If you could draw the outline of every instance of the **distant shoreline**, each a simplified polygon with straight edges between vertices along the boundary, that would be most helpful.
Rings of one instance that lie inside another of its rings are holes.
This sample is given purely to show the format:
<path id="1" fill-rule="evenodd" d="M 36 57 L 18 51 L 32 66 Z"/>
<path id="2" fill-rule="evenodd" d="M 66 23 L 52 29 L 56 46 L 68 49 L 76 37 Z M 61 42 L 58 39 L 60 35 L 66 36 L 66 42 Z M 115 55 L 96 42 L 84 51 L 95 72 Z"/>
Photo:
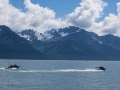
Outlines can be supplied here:
<path id="1" fill-rule="evenodd" d="M 29 60 L 34 61 L 34 60 L 41 61 L 84 61 L 88 62 L 93 61 L 120 61 L 120 60 L 45 60 L 33 59 L 0 59 L 0 61 L 3 60 L 17 60 L 15 61 L 19 60 L 23 60 L 21 61 L 25 60 Z"/>

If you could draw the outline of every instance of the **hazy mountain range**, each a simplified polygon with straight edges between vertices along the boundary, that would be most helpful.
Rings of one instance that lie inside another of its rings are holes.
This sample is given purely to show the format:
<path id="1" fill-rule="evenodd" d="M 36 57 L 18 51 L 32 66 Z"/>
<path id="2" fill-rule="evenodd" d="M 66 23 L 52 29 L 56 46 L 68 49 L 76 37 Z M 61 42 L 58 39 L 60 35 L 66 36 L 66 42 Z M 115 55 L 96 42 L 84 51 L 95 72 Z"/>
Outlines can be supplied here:
<path id="1" fill-rule="evenodd" d="M 20 58 L 31 59 L 46 59 L 65 60 L 120 60 L 120 37 L 115 36 L 110 34 L 108 35 L 103 36 L 99 36 L 93 32 L 88 32 L 85 30 L 78 27 L 71 26 L 69 27 L 57 29 L 52 29 L 47 31 L 43 33 L 40 33 L 30 29 L 26 30 L 22 30 L 21 32 L 14 32 L 9 28 L 5 26 L 0 26 L 0 58 L 17 58 L 22 59 Z"/>

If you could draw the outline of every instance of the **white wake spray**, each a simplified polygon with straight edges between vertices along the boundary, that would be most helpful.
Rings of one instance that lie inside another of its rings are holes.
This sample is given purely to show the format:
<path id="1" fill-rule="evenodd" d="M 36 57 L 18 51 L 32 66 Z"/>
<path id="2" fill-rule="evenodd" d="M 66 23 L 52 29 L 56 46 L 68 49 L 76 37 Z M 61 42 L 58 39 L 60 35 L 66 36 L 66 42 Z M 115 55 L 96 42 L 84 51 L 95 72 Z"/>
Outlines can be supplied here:
<path id="1" fill-rule="evenodd" d="M 32 74 L 32 72 L 36 73 L 40 72 L 38 73 L 52 73 L 61 72 L 65 73 L 70 72 L 100 72 L 104 70 L 89 69 L 82 69 L 84 70 L 78 69 L 59 69 L 57 70 L 7 70 L 10 72 L 31 72 Z M 3 69 L 2 68 L 2 70 L 3 70 Z M 4 68 L 4 70 L 5 70 L 5 69 Z"/>
<path id="2" fill-rule="evenodd" d="M 0 70 L 1 71 L 15 72 L 37 72 L 35 73 L 39 72 L 44 73 L 49 73 L 62 72 L 100 72 L 104 70 L 89 69 L 90 68 L 84 69 L 65 69 L 51 70 L 24 70 L 16 69 L 18 70 L 14 69 L 16 70 L 12 69 L 6 69 L 1 67 Z"/>

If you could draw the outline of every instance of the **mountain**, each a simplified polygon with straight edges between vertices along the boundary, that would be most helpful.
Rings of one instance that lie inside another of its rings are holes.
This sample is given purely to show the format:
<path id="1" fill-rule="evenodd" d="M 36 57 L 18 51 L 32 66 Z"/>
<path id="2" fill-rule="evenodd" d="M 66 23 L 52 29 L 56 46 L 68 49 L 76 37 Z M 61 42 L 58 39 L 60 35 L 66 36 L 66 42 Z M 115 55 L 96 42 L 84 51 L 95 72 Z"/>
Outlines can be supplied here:
<path id="1" fill-rule="evenodd" d="M 49 35 L 47 33 L 45 34 L 46 33 L 43 34 L 35 31 L 31 29 L 27 29 L 29 30 L 23 30 L 20 32 L 16 32 L 19 36 L 24 38 L 29 41 L 40 40 L 41 41 L 45 41 L 49 39 Z M 51 37 L 51 36 L 50 35 L 50 37 Z"/>
<path id="2" fill-rule="evenodd" d="M 22 38 L 14 32 L 8 27 L 4 25 L 0 25 L 0 58 L 3 59 L 47 59 L 47 57 L 39 51 L 34 48 L 28 41 L 23 38 Z"/>
<path id="3" fill-rule="evenodd" d="M 103 36 L 99 36 L 95 33 L 93 32 L 89 32 L 83 29 L 78 28 L 80 27 L 71 26 L 69 27 L 68 27 L 57 29 L 52 29 L 47 31 L 43 33 L 39 33 L 34 31 L 35 30 L 25 30 L 21 32 L 17 33 L 23 37 L 24 36 L 30 36 L 28 37 L 31 39 L 27 39 L 34 47 L 43 53 L 47 55 L 53 59 L 77 59 L 81 60 L 85 59 L 98 60 L 120 60 L 120 38 L 116 36 L 108 34 L 108 35 Z M 36 38 L 31 38 L 34 36 Z M 25 33 L 26 32 L 28 33 Z M 24 37 L 25 38 L 27 37 Z"/>
<path id="4" fill-rule="evenodd" d="M 40 33 L 35 31 L 31 29 L 25 30 L 20 31 L 22 32 L 17 32 L 17 33 L 19 36 L 24 38 L 30 41 L 36 40 L 45 41 L 57 41 L 61 39 L 61 38 L 74 33 L 82 31 L 81 30 L 81 29 L 77 27 L 69 26 L 71 27 L 67 27 L 62 29 L 63 28 L 57 29 L 52 29 L 47 31 L 43 33 Z"/>
<path id="5" fill-rule="evenodd" d="M 52 29 L 47 31 L 43 33 L 40 33 L 30 29 L 21 31 L 22 32 L 17 32 L 19 36 L 23 37 L 29 41 L 37 41 L 35 40 L 44 41 L 57 41 L 62 39 L 63 40 L 73 40 L 84 43 L 88 44 L 96 42 L 110 46 L 115 48 L 120 49 L 120 37 L 115 36 L 110 34 L 103 36 L 99 36 L 93 32 L 87 32 L 86 30 L 78 28 L 79 27 L 70 26 L 69 27 L 57 29 Z"/>
<path id="6" fill-rule="evenodd" d="M 109 45 L 107 46 L 112 46 L 112 47 L 120 50 L 120 37 L 109 34 L 108 35 L 102 36 L 101 35 L 100 39 L 103 43 Z"/>
<path id="7" fill-rule="evenodd" d="M 45 42 L 40 42 L 42 43 L 37 45 L 39 46 L 36 46 L 39 50 L 47 55 L 52 59 L 57 60 L 96 60 L 96 59 L 98 60 L 107 59 L 106 57 L 96 50 L 92 48 L 85 44 L 77 42 L 71 40 L 67 40 L 65 41 L 61 41 Z"/>

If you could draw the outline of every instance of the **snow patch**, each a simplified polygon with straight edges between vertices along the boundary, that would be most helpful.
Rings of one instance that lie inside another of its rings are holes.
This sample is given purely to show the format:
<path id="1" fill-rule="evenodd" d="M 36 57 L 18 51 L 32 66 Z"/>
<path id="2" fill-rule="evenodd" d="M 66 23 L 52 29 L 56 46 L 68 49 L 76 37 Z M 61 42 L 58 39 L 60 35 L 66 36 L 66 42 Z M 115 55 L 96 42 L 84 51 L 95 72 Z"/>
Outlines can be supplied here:
<path id="1" fill-rule="evenodd" d="M 19 36 L 27 39 L 28 40 L 30 40 L 30 36 L 28 35 L 24 35 L 18 34 Z"/>
<path id="2" fill-rule="evenodd" d="M 93 39 L 97 41 L 101 44 L 102 44 L 102 42 L 94 37 L 92 37 Z"/>
<path id="3" fill-rule="evenodd" d="M 43 41 L 52 39 L 53 37 L 53 35 L 52 35 L 47 32 L 45 32 L 42 37 L 44 38 L 40 39 Z"/>
<path id="4" fill-rule="evenodd" d="M 35 36 L 36 36 L 38 40 L 42 40 L 43 38 L 41 34 L 42 33 L 36 32 L 35 31 Z"/>
<path id="5" fill-rule="evenodd" d="M 70 34 L 62 32 L 60 33 L 59 34 L 63 37 L 64 37 Z"/>
<path id="6" fill-rule="evenodd" d="M 81 29 L 79 29 L 75 32 L 81 32 Z"/>

